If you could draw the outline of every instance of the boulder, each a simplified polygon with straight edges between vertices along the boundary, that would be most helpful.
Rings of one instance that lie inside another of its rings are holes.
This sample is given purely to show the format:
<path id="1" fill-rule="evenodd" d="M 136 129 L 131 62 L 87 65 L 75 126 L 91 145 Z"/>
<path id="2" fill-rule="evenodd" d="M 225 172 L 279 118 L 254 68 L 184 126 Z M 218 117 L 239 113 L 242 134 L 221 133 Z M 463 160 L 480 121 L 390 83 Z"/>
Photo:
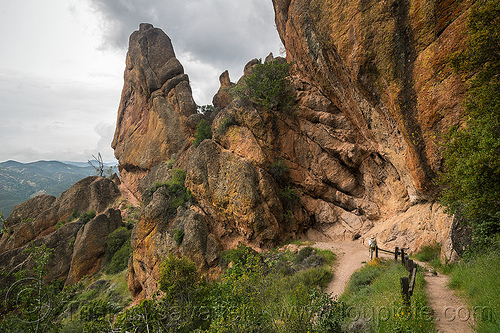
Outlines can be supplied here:
<path id="1" fill-rule="evenodd" d="M 70 269 L 65 283 L 71 286 L 85 276 L 90 276 L 97 272 L 102 266 L 104 262 L 106 253 L 108 235 L 121 226 L 123 226 L 120 211 L 110 208 L 87 223 L 78 231 L 73 247 Z"/>

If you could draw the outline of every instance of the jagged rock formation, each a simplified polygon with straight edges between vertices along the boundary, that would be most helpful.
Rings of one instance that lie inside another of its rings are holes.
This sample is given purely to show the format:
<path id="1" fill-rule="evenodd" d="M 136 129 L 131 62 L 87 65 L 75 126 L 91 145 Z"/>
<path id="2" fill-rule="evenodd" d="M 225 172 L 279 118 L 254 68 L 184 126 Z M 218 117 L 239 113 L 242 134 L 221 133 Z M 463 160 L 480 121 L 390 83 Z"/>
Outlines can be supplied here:
<path id="1" fill-rule="evenodd" d="M 432 183 L 442 164 L 438 148 L 439 134 L 458 121 L 464 88 L 459 77 L 446 66 L 447 55 L 463 46 L 462 38 L 469 2 L 336 2 L 328 0 L 273 0 L 278 30 L 287 51 L 287 60 L 295 64 L 294 84 L 297 95 L 297 110 L 291 114 L 268 110 L 233 96 L 229 91 L 234 85 L 225 71 L 220 78 L 221 87 L 212 101 L 217 110 L 211 115 L 196 114 L 187 78 L 175 57 L 169 37 L 146 23 L 131 35 L 124 86 L 113 147 L 120 163 L 123 185 L 144 201 L 142 215 L 134 230 L 132 241 L 134 252 L 129 268 L 129 287 L 135 297 L 148 297 L 156 290 L 160 263 L 166 252 L 176 251 L 190 256 L 201 267 L 209 271 L 214 268 L 220 251 L 241 242 L 257 247 L 270 246 L 286 238 L 304 236 L 346 240 L 376 234 L 381 244 L 405 246 L 416 249 L 428 242 L 453 239 L 449 233 L 452 221 L 434 201 L 438 188 Z M 196 201 L 174 205 L 175 198 L 167 186 L 156 186 L 154 182 L 169 182 L 173 176 L 173 168 L 180 168 L 186 171 L 185 184 Z M 190 145 L 197 125 L 203 118 L 211 124 L 213 137 L 196 147 Z M 244 75 L 249 75 L 258 61 L 252 60 L 245 66 Z M 280 166 L 285 176 L 275 174 L 276 165 Z M 268 56 L 265 61 L 285 61 Z M 185 238 L 180 239 L 175 234 L 180 230 Z M 447 245 L 448 255 L 454 251 Z"/>
<path id="2" fill-rule="evenodd" d="M 47 195 L 38 196 L 15 207 L 10 216 L 6 219 L 2 235 L 0 239 L 0 265 L 3 272 L 11 272 L 28 267 L 31 263 L 25 250 L 32 242 L 36 246 L 44 244 L 54 252 L 50 258 L 47 269 L 48 273 L 44 278 L 48 281 L 63 279 L 68 285 L 79 281 L 83 276 L 92 274 L 101 268 L 105 254 L 107 236 L 118 227 L 123 225 L 119 211 L 108 207 L 119 197 L 120 193 L 117 187 L 112 181 L 105 178 L 92 176 L 82 179 L 57 198 Z M 87 223 L 79 219 L 72 221 L 68 220 L 74 211 L 86 213 L 92 210 L 96 212 L 96 217 Z"/>
<path id="3" fill-rule="evenodd" d="M 405 246 L 416 249 L 434 240 L 441 242 L 448 238 L 452 221 L 434 201 L 437 190 L 432 181 L 440 168 L 441 158 L 437 149 L 439 134 L 457 121 L 464 88 L 459 78 L 448 69 L 444 61 L 447 55 L 462 46 L 461 36 L 468 7 L 467 3 L 453 3 L 453 11 L 445 15 L 439 4 L 429 7 L 412 2 L 408 5 L 397 2 L 336 4 L 330 1 L 292 0 L 275 0 L 276 23 L 287 51 L 287 60 L 295 63 L 294 85 L 297 93 L 297 110 L 292 114 L 270 111 L 228 93 L 234 85 L 225 71 L 220 78 L 221 87 L 212 101 L 217 110 L 211 115 L 194 114 L 194 107 L 172 109 L 165 100 L 185 100 L 187 106 L 192 103 L 187 79 L 181 89 L 170 89 L 172 76 L 160 74 L 173 71 L 166 64 L 175 61 L 169 38 L 149 25 L 143 25 L 131 36 L 123 92 L 114 146 L 121 165 L 122 179 L 126 186 L 142 196 L 143 208 L 141 219 L 134 229 L 132 242 L 134 253 L 129 268 L 129 288 L 136 298 L 148 297 L 156 290 L 161 261 L 167 252 L 180 252 L 193 258 L 198 265 L 208 271 L 214 269 L 220 251 L 241 242 L 257 247 L 267 247 L 287 238 L 305 235 L 323 239 L 346 240 L 376 234 L 381 244 Z M 172 195 L 166 187 L 155 188 L 154 183 L 172 180 L 173 167 L 187 171 L 185 184 L 196 200 L 172 209 Z M 197 125 L 203 118 L 211 123 L 213 138 L 195 147 L 190 145 Z M 150 69 L 145 60 L 156 46 L 161 50 L 153 63 L 162 64 Z M 284 180 L 272 173 L 277 161 L 289 171 Z M 249 75 L 258 61 L 252 60 L 245 66 L 244 75 Z M 174 237 L 176 230 L 182 230 L 185 238 L 179 243 Z M 148 127 L 144 119 L 158 119 L 153 127 Z M 265 61 L 285 61 L 270 55 Z M 151 33 L 160 41 L 155 47 Z M 176 157 L 175 165 L 170 158 L 174 153 Z M 169 117 L 160 117 L 166 109 Z"/>
<path id="4" fill-rule="evenodd" d="M 463 37 L 470 1 L 432 1 L 423 3 L 418 1 L 390 1 L 338 2 L 327 0 L 273 0 L 277 27 L 287 52 L 287 60 L 295 63 L 300 79 L 318 88 L 323 96 L 334 104 L 346 117 L 369 149 L 379 154 L 382 164 L 391 166 L 400 180 L 388 186 L 392 193 L 395 184 L 404 185 L 404 190 L 398 202 L 403 203 L 408 199 L 411 204 L 435 200 L 437 189 L 433 181 L 441 166 L 441 158 L 438 148 L 440 136 L 450 125 L 458 123 L 464 88 L 460 78 L 446 64 L 446 56 L 463 47 Z M 375 201 L 382 213 L 383 221 L 392 217 L 392 223 L 383 233 L 380 229 L 381 240 L 386 243 L 394 240 L 394 234 L 412 249 L 429 240 L 443 241 L 451 223 L 438 206 L 423 204 L 412 208 L 414 215 L 411 223 L 405 223 L 406 217 L 398 218 L 398 209 L 391 212 L 386 200 Z M 409 208 L 403 204 L 398 208 L 402 214 Z M 371 192 L 375 189 L 371 186 L 364 187 Z"/>
<path id="5" fill-rule="evenodd" d="M 188 77 L 184 72 L 182 65 L 175 57 L 174 51 L 169 37 L 162 31 L 149 24 L 141 24 L 140 29 L 131 35 L 126 60 L 126 67 L 124 77 L 124 84 L 118 114 L 116 130 L 112 146 L 115 150 L 115 156 L 119 160 L 120 176 L 125 186 L 139 199 L 141 194 L 138 189 L 140 179 L 162 161 L 168 160 L 186 147 L 189 142 L 189 131 L 185 126 L 186 119 L 196 112 L 196 105 L 192 97 Z"/>
<path id="6" fill-rule="evenodd" d="M 365 140 L 389 160 L 402 176 L 410 195 L 414 201 L 431 198 L 437 191 L 432 181 L 440 167 L 441 159 L 437 147 L 440 134 L 457 121 L 464 88 L 459 76 L 446 66 L 446 57 L 463 46 L 463 34 L 470 1 L 431 1 L 423 3 L 416 1 L 379 1 L 349 2 L 298 0 L 273 0 L 277 27 L 287 52 L 287 60 L 296 62 L 300 77 L 316 87 L 345 114 Z"/>

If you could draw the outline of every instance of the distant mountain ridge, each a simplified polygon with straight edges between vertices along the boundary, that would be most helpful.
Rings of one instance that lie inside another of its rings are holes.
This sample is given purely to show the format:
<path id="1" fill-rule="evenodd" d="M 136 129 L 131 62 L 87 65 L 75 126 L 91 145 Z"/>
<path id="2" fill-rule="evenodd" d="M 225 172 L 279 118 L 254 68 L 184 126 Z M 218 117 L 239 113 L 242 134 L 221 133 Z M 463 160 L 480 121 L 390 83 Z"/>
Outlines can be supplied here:
<path id="1" fill-rule="evenodd" d="M 25 163 L 10 160 L 5 162 L 0 163 L 0 210 L 6 218 L 15 206 L 39 194 L 49 194 L 57 197 L 79 180 L 88 176 L 95 175 L 95 170 L 90 166 L 76 166 L 86 164 L 81 162 L 40 161 Z"/>

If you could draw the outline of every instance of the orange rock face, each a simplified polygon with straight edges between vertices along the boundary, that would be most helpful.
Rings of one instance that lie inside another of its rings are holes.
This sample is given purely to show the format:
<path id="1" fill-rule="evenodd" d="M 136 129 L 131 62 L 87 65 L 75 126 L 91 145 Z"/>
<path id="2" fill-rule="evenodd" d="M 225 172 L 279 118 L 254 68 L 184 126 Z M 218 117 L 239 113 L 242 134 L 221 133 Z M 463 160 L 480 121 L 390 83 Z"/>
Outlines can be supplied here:
<path id="1" fill-rule="evenodd" d="M 376 235 L 381 246 L 404 246 L 416 251 L 428 243 L 449 241 L 452 220 L 435 201 L 438 190 L 433 181 L 442 167 L 438 146 L 441 134 L 452 125 L 458 123 L 464 90 L 461 80 L 446 65 L 447 56 L 463 47 L 463 36 L 469 3 L 458 1 L 425 2 L 304 0 L 273 0 L 277 27 L 287 52 L 287 61 L 294 63 L 293 85 L 296 93 L 296 109 L 290 113 L 269 110 L 229 93 L 233 86 L 226 71 L 220 78 L 221 87 L 213 100 L 215 111 L 210 115 L 193 114 L 179 109 L 165 122 L 152 101 L 170 101 L 164 96 L 187 96 L 179 91 L 172 95 L 163 93 L 168 82 L 162 83 L 147 78 L 147 70 L 142 69 L 145 53 L 134 51 L 138 40 L 150 40 L 149 33 L 161 34 L 147 24 L 132 35 L 114 146 L 121 165 L 122 180 L 144 194 L 141 220 L 134 230 L 133 243 L 134 252 L 128 275 L 129 288 L 136 299 L 149 296 L 156 292 L 161 260 L 167 252 L 173 251 L 190 256 L 199 266 L 209 271 L 216 265 L 219 252 L 243 242 L 257 248 L 265 248 L 292 237 L 317 237 L 323 240 L 351 240 Z M 172 210 L 171 203 L 173 199 L 166 188 L 152 190 L 154 182 L 171 180 L 173 167 L 186 171 L 186 185 L 195 200 Z M 196 125 L 203 119 L 211 124 L 212 136 L 195 147 L 191 145 Z M 174 233 L 182 229 L 189 242 L 176 243 Z M 245 66 L 244 76 L 251 74 L 258 61 L 254 59 Z M 169 160 L 172 154 L 178 156 L 174 166 L 160 162 Z M 265 62 L 276 60 L 270 55 Z M 176 134 L 176 140 L 170 139 L 172 133 Z"/>
<path id="2" fill-rule="evenodd" d="M 452 124 L 457 123 L 464 89 L 459 77 L 446 66 L 446 57 L 463 46 L 463 34 L 470 1 L 424 1 L 414 0 L 407 2 L 381 1 L 287 0 L 273 0 L 277 27 L 287 52 L 287 60 L 296 62 L 300 76 L 319 87 L 325 94 L 349 119 L 368 142 L 389 157 L 400 173 L 405 175 L 407 188 L 416 199 L 435 196 L 436 189 L 432 182 L 440 168 L 441 162 L 437 147 L 441 134 Z"/>
<path id="3" fill-rule="evenodd" d="M 196 112 L 196 106 L 192 97 L 188 77 L 184 72 L 182 65 L 175 57 L 174 51 L 169 38 L 165 33 L 149 24 L 141 24 L 140 29 L 131 35 L 128 49 L 124 79 L 124 84 L 118 114 L 116 130 L 112 146 L 115 150 L 115 155 L 120 164 L 120 172 L 124 185 L 140 199 L 140 194 L 137 190 L 139 180 L 154 166 L 178 153 L 187 143 L 189 136 L 189 132 L 184 125 L 187 118 Z"/>

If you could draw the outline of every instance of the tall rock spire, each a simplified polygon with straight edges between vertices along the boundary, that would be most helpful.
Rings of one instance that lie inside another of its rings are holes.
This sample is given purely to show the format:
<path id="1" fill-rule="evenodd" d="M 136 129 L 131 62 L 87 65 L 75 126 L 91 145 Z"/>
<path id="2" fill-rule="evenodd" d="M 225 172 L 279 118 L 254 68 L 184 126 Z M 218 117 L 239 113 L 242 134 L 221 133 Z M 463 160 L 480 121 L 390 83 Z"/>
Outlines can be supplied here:
<path id="1" fill-rule="evenodd" d="M 196 105 L 193 99 L 188 77 L 184 72 L 182 65 L 176 58 L 170 38 L 160 29 L 154 27 L 150 24 L 142 23 L 138 31 L 134 32 L 130 37 L 124 76 L 124 82 L 114 138 L 112 145 L 120 165 L 120 171 L 124 185 L 138 197 L 138 182 L 150 169 L 161 162 L 169 159 L 183 149 L 189 136 L 189 132 L 184 125 L 187 118 L 192 114 L 196 113 Z"/>

